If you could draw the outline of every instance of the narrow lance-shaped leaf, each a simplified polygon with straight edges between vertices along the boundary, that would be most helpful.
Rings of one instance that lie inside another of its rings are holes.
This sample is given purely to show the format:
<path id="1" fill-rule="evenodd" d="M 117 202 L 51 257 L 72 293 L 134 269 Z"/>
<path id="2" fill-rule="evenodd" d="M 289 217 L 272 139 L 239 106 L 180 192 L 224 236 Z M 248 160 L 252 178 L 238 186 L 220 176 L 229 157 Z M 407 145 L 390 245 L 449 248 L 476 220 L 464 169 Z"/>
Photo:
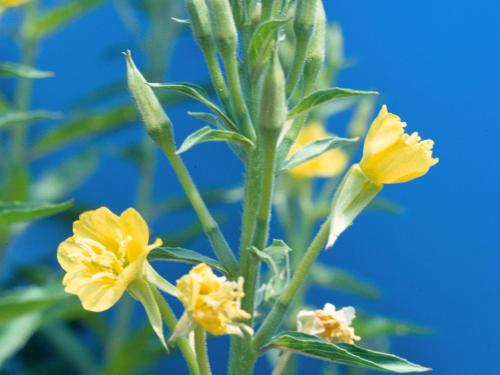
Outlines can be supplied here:
<path id="1" fill-rule="evenodd" d="M 58 302 L 71 298 L 71 296 L 65 293 L 61 285 L 59 284 L 53 284 L 45 286 L 33 286 L 14 289 L 0 294 L 0 324 L 16 318 L 25 314 L 36 312 L 51 306 Z"/>
<path id="2" fill-rule="evenodd" d="M 72 0 L 72 1 L 63 3 L 63 4 L 47 11 L 38 16 L 33 22 L 29 24 L 27 29 L 25 32 L 27 37 L 35 39 L 45 38 L 81 15 L 85 12 L 90 10 L 98 6 L 104 2 L 104 0 Z"/>
<path id="3" fill-rule="evenodd" d="M 42 71 L 27 65 L 9 62 L 5 62 L 0 64 L 0 77 L 4 76 L 9 77 L 22 78 L 35 79 L 39 79 L 53 77 L 55 73 L 48 71 Z"/>
<path id="4" fill-rule="evenodd" d="M 322 360 L 331 361 L 340 364 L 386 372 L 400 373 L 425 372 L 431 370 L 394 355 L 370 350 L 355 345 L 345 344 L 334 344 L 323 340 L 316 336 L 298 332 L 284 332 L 271 339 L 271 341 L 264 349 L 275 347 L 286 350 L 290 350 L 296 353 L 317 358 Z"/>
<path id="5" fill-rule="evenodd" d="M 49 170 L 43 174 L 36 180 L 32 186 L 32 195 L 36 200 L 45 201 L 63 199 L 80 185 L 84 180 L 90 176 L 97 166 L 98 160 L 96 153 L 90 150 L 64 161 L 61 165 Z"/>
<path id="6" fill-rule="evenodd" d="M 289 112 L 288 117 L 292 118 L 303 113 L 310 111 L 315 108 L 321 105 L 338 99 L 366 95 L 375 95 L 379 94 L 375 91 L 361 91 L 343 88 L 337 88 L 324 89 L 316 91 L 306 97 L 301 101 L 292 109 Z"/>
<path id="7" fill-rule="evenodd" d="M 213 101 L 212 102 L 203 88 L 199 86 L 187 83 L 176 83 L 168 84 L 154 83 L 150 83 L 149 86 L 156 88 L 160 88 L 172 90 L 182 93 L 200 102 L 206 106 L 211 110 L 218 116 L 228 129 L 235 131 L 239 130 L 238 129 L 231 119 L 225 114 L 223 110 L 218 107 Z"/>
<path id="8" fill-rule="evenodd" d="M 177 151 L 177 154 L 180 154 L 190 149 L 194 146 L 201 143 L 219 141 L 236 143 L 242 145 L 250 147 L 254 147 L 254 143 L 244 136 L 238 133 L 230 131 L 224 130 L 213 129 L 208 126 L 206 126 L 193 133 L 186 138 L 180 147 Z"/>
<path id="9" fill-rule="evenodd" d="M 354 145 L 358 142 L 358 138 L 349 138 L 331 137 L 329 138 L 321 139 L 305 146 L 293 154 L 289 159 L 285 160 L 280 168 L 280 173 L 298 166 L 323 154 L 324 153 L 336 148 L 350 146 Z"/>
<path id="10" fill-rule="evenodd" d="M 166 261 L 179 262 L 193 264 L 197 264 L 204 263 L 215 269 L 227 274 L 227 270 L 219 263 L 215 260 L 209 257 L 203 255 L 195 251 L 178 247 L 174 248 L 165 247 L 161 247 L 152 251 L 148 257 L 149 261 Z"/>
<path id="11" fill-rule="evenodd" d="M 370 316 L 364 313 L 357 311 L 356 318 L 353 322 L 353 326 L 357 334 L 363 337 L 397 335 L 395 336 L 418 335 L 432 334 L 432 329 L 427 327 L 406 322 L 378 316 Z"/>
<path id="12" fill-rule="evenodd" d="M 10 128 L 16 126 L 25 126 L 30 125 L 34 123 L 49 120 L 56 120 L 62 118 L 62 114 L 58 112 L 46 111 L 31 111 L 27 112 L 17 111 L 8 111 L 0 113 L 0 129 Z"/>
<path id="13" fill-rule="evenodd" d="M 33 334 L 36 332 L 40 325 L 42 320 L 40 314 L 35 313 L 16 318 L 8 323 L 0 325 L 0 367 L 1 369 L 5 361 L 22 349 Z"/>
<path id="14" fill-rule="evenodd" d="M 249 56 L 254 68 L 254 73 L 258 73 L 261 69 L 269 59 L 271 55 L 273 42 L 277 38 L 276 34 L 280 28 L 290 21 L 290 19 L 277 19 L 273 20 L 270 20 L 263 23 L 256 29 L 252 36 L 249 47 Z"/>
<path id="15" fill-rule="evenodd" d="M 348 272 L 337 268 L 332 268 L 319 264 L 315 264 L 310 275 L 310 279 L 313 284 L 323 287 L 329 288 L 348 293 L 359 295 L 366 298 L 377 298 L 380 293 L 378 289 Z"/>
<path id="16" fill-rule="evenodd" d="M 0 224 L 8 224 L 29 221 L 56 214 L 66 210 L 73 206 L 73 201 L 67 201 L 62 203 L 47 203 L 25 202 L 0 202 Z"/>

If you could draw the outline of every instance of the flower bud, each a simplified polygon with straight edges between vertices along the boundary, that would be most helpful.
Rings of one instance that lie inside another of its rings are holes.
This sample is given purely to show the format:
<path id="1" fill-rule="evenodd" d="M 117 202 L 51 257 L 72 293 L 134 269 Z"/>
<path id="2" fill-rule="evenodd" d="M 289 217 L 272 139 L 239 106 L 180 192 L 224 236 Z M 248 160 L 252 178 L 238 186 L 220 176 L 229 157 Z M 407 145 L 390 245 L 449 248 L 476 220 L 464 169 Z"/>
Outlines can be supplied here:
<path id="1" fill-rule="evenodd" d="M 195 38 L 202 48 L 207 43 L 213 43 L 213 35 L 210 17 L 208 8 L 205 0 L 186 0 L 186 5 L 187 9 L 190 19 L 192 30 Z"/>
<path id="2" fill-rule="evenodd" d="M 260 99 L 260 125 L 263 130 L 274 130 L 279 131 L 285 124 L 287 116 L 287 108 L 286 97 L 285 78 L 278 54 L 275 53 L 263 77 Z"/>
<path id="3" fill-rule="evenodd" d="M 211 11 L 212 19 L 212 24 L 214 32 L 214 36 L 218 47 L 221 54 L 232 53 L 236 50 L 238 37 L 236 26 L 231 6 L 228 0 L 207 0 Z"/>
<path id="4" fill-rule="evenodd" d="M 313 90 L 320 72 L 325 60 L 326 38 L 326 16 L 324 7 L 322 2 L 319 2 L 317 9 L 317 21 L 307 52 L 304 68 L 304 85 L 306 93 Z"/>
<path id="5" fill-rule="evenodd" d="M 130 51 L 124 52 L 127 63 L 127 78 L 129 89 L 139 109 L 147 131 L 151 138 L 159 144 L 175 152 L 175 148 L 172 125 L 170 120 L 152 89 L 147 84 L 146 80 L 136 66 L 132 58 Z"/>

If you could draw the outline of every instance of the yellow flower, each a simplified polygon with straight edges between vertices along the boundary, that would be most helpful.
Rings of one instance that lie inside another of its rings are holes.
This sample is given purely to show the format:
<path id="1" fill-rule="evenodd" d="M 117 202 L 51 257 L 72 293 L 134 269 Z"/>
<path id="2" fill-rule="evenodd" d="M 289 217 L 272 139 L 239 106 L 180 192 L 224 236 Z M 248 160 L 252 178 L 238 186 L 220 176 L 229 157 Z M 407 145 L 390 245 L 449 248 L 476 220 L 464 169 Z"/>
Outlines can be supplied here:
<path id="1" fill-rule="evenodd" d="M 322 310 L 303 310 L 298 313 L 297 318 L 297 327 L 298 331 L 318 336 L 332 343 L 345 343 L 354 344 L 355 341 L 359 341 L 360 337 L 356 335 L 351 325 L 355 315 L 355 309 L 347 306 L 337 311 L 334 305 L 327 303 Z"/>
<path id="2" fill-rule="evenodd" d="M 348 156 L 342 149 L 334 149 L 323 154 L 296 167 L 289 172 L 295 177 L 300 178 L 331 177 L 339 175 L 345 168 L 348 162 Z M 313 122 L 303 128 L 298 137 L 288 156 L 289 158 L 301 148 L 318 140 L 330 137 L 333 135 L 326 131 L 323 125 L 319 123 Z"/>
<path id="3" fill-rule="evenodd" d="M 0 0 L 0 12 L 2 12 L 4 8 L 19 6 L 31 0 Z"/>
<path id="4" fill-rule="evenodd" d="M 77 295 L 86 310 L 97 312 L 107 310 L 118 301 L 131 282 L 142 277 L 148 253 L 155 248 L 161 246 L 161 240 L 157 239 L 152 245 L 148 245 L 149 237 L 149 230 L 147 224 L 138 212 L 132 208 L 127 209 L 119 217 L 103 206 L 96 210 L 83 213 L 73 225 L 73 235 L 59 245 L 57 255 L 59 263 L 66 272 L 63 282 L 66 292 Z"/>
<path id="5" fill-rule="evenodd" d="M 214 335 L 235 334 L 242 334 L 240 321 L 249 319 L 250 315 L 241 308 L 241 300 L 244 296 L 243 289 L 243 278 L 239 278 L 237 282 L 232 281 L 228 281 L 223 277 L 217 277 L 213 272 L 211 268 L 205 264 L 199 264 L 192 269 L 189 273 L 177 281 L 177 295 L 183 304 L 190 317 L 197 323 L 202 326 L 209 332 Z"/>
<path id="6" fill-rule="evenodd" d="M 438 162 L 438 159 L 432 157 L 432 150 L 434 143 L 432 140 L 422 140 L 416 132 L 409 135 L 404 132 L 407 123 L 402 122 L 398 116 L 388 112 L 387 107 L 384 105 L 377 117 L 372 124 L 365 139 L 363 154 L 360 166 L 364 173 L 373 181 L 378 184 L 385 184 L 406 182 L 419 177 L 427 173 L 430 168 Z"/>

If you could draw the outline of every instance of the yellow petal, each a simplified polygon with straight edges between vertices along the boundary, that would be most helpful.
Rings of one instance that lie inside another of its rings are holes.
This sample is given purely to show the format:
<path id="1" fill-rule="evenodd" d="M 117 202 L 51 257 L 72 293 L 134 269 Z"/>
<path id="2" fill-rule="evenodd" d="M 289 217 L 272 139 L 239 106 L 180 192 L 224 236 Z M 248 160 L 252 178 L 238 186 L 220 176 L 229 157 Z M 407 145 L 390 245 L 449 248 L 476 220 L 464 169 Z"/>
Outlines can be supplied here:
<path id="1" fill-rule="evenodd" d="M 91 239 L 101 244 L 110 250 L 115 249 L 117 250 L 120 246 L 120 242 L 124 239 L 121 230 L 119 217 L 113 213 L 106 207 L 102 207 L 98 209 L 81 214 L 78 221 L 74 222 L 73 227 L 74 236 L 87 239 Z"/>
<path id="2" fill-rule="evenodd" d="M 127 244 L 126 249 L 124 249 L 127 259 L 131 262 L 140 257 L 144 257 L 150 251 L 148 247 L 149 235 L 149 229 L 147 224 L 140 214 L 134 208 L 129 208 L 120 215 L 121 231 L 132 239 Z"/>

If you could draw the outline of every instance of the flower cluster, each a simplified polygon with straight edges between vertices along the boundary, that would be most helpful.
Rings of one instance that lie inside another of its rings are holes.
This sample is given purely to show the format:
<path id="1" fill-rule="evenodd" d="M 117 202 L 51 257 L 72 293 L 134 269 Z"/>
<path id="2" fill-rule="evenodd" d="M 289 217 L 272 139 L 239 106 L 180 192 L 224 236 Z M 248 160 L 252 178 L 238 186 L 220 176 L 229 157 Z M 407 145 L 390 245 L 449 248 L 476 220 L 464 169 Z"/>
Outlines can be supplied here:
<path id="1" fill-rule="evenodd" d="M 351 324 L 355 317 L 355 309 L 347 306 L 337 311 L 334 305 L 327 303 L 322 310 L 303 310 L 298 313 L 297 318 L 297 327 L 298 331 L 318 336 L 332 343 L 343 343 L 354 344 L 355 341 L 359 341 L 360 337 L 356 335 Z"/>
<path id="2" fill-rule="evenodd" d="M 229 281 L 222 277 L 217 277 L 213 272 L 211 268 L 205 264 L 199 264 L 192 269 L 189 273 L 177 281 L 177 293 L 178 297 L 182 302 L 187 312 L 194 321 L 205 328 L 209 332 L 214 335 L 235 334 L 242 334 L 240 321 L 249 319 L 250 315 L 240 308 L 241 300 L 244 296 L 243 289 L 243 278 L 239 277 L 238 281 Z"/>

